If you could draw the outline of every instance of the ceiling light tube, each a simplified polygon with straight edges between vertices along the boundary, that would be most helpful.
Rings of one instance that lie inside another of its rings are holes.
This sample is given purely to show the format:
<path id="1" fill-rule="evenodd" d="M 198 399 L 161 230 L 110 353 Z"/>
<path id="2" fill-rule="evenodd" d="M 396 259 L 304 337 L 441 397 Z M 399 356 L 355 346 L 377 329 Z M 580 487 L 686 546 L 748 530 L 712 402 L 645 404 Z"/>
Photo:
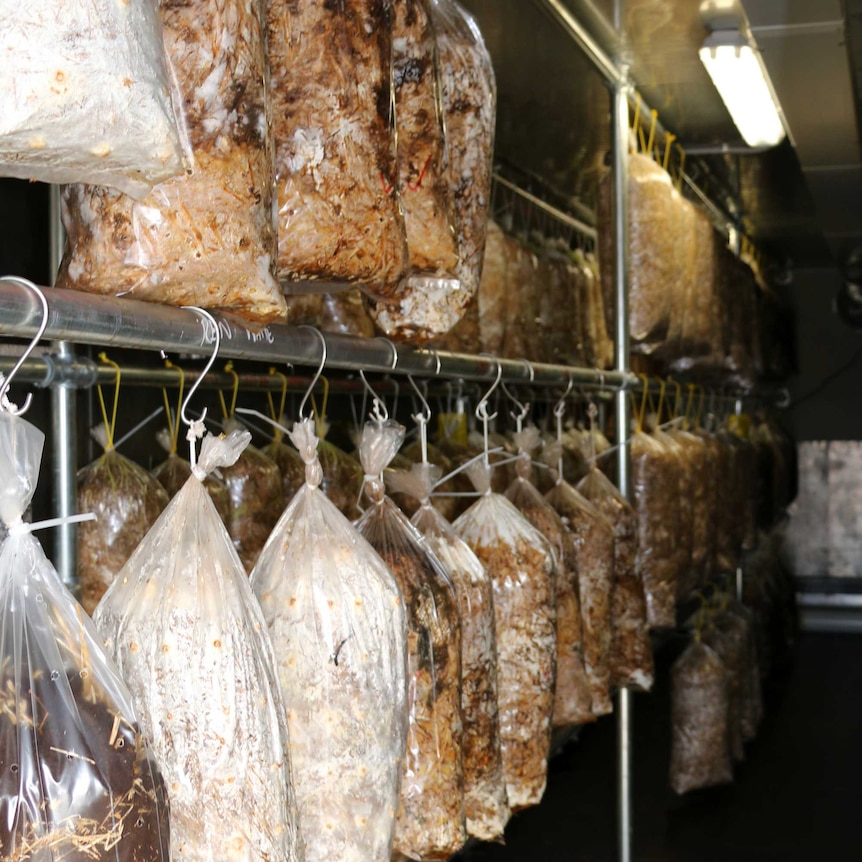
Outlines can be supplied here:
<path id="1" fill-rule="evenodd" d="M 738 30 L 722 31 L 717 29 L 708 36 L 699 52 L 700 58 L 720 95 L 744 141 L 751 147 L 767 147 L 777 145 L 785 136 L 785 130 L 766 70 L 759 55 Z"/>

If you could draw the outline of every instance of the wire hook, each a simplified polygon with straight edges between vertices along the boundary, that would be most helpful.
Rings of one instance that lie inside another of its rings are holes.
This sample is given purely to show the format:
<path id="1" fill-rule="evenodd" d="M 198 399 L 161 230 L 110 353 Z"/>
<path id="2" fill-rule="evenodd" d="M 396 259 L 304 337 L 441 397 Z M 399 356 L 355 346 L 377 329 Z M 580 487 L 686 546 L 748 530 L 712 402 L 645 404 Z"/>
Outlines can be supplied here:
<path id="1" fill-rule="evenodd" d="M 438 351 L 434 348 L 425 348 L 422 352 L 426 352 L 431 353 L 435 361 L 435 377 L 440 375 L 442 366 L 440 357 Z"/>
<path id="2" fill-rule="evenodd" d="M 430 421 L 432 414 L 430 407 L 424 394 L 415 381 L 412 375 L 408 373 L 407 377 L 408 381 L 414 390 L 419 399 L 422 406 L 422 412 L 412 417 L 418 423 L 420 418 L 426 423 Z"/>
<path id="3" fill-rule="evenodd" d="M 505 383 L 501 382 L 500 386 L 505 395 L 515 404 L 518 412 L 510 411 L 510 416 L 516 423 L 518 431 L 520 431 L 523 421 L 529 413 L 531 406 L 529 402 L 525 403 L 520 402 L 508 388 Z"/>
<path id="4" fill-rule="evenodd" d="M 183 306 L 184 309 L 194 311 L 204 322 L 204 341 L 208 335 L 206 323 L 211 327 L 213 342 L 213 351 L 206 365 L 190 388 L 181 406 L 180 417 L 183 423 L 190 426 L 194 425 L 194 420 L 188 419 L 187 410 L 190 400 L 194 395 L 211 369 L 217 359 L 221 343 L 221 332 L 215 319 L 209 311 L 196 306 Z M 197 422 L 203 423 L 207 415 L 206 406 Z"/>
<path id="5" fill-rule="evenodd" d="M 32 281 L 16 276 L 4 276 L 1 280 L 15 283 L 28 289 L 38 297 L 42 310 L 42 319 L 36 334 L 0 386 L 0 403 L 5 411 L 15 416 L 20 416 L 27 412 L 31 404 L 33 396 L 32 392 L 27 394 L 23 405 L 19 408 L 8 402 L 7 397 L 8 391 L 15 375 L 32 353 L 43 336 L 48 324 L 49 311 L 45 295 Z"/>
<path id="6" fill-rule="evenodd" d="M 299 406 L 298 415 L 300 420 L 311 418 L 304 415 L 305 407 L 315 387 L 323 372 L 327 359 L 327 346 L 325 336 L 316 328 L 309 325 L 303 325 L 297 328 L 302 328 L 309 329 L 314 332 L 321 342 L 321 358 L 316 372 Z"/>
<path id="7" fill-rule="evenodd" d="M 573 375 L 569 371 L 567 388 L 556 404 L 553 409 L 553 413 L 555 417 L 560 418 L 564 415 L 566 401 L 574 386 Z"/>
<path id="8" fill-rule="evenodd" d="M 502 375 L 502 366 L 500 360 L 492 355 L 484 353 L 480 355 L 490 358 L 496 362 L 496 378 L 494 382 L 488 390 L 482 397 L 475 408 L 475 416 L 481 421 L 493 421 L 497 416 L 497 412 L 490 416 L 487 411 L 487 404 L 490 397 L 501 383 Z"/>
<path id="9" fill-rule="evenodd" d="M 368 382 L 363 369 L 359 369 L 359 375 L 364 387 L 367 392 L 372 398 L 372 404 L 371 417 L 380 424 L 389 420 L 389 413 L 384 402 L 373 389 Z"/>
<path id="10" fill-rule="evenodd" d="M 389 346 L 392 352 L 392 359 L 391 370 L 396 371 L 399 357 L 398 350 L 394 342 L 386 337 L 378 336 L 377 340 L 384 342 Z"/>

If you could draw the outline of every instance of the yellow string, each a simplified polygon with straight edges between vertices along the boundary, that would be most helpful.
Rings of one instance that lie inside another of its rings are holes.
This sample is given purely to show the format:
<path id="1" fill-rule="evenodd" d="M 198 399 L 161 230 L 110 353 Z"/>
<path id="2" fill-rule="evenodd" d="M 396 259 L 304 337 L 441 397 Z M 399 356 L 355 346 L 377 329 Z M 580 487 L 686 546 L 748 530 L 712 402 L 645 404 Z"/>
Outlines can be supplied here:
<path id="1" fill-rule="evenodd" d="M 107 415 L 107 411 L 104 397 L 101 386 L 97 386 L 97 390 L 103 419 L 106 432 L 106 451 L 114 449 L 114 436 L 116 423 L 121 374 L 121 370 L 118 364 L 108 358 L 105 352 L 101 352 L 98 357 L 102 362 L 111 366 L 115 369 L 115 385 L 114 398 L 111 418 L 109 423 Z"/>
<path id="2" fill-rule="evenodd" d="M 279 372 L 275 367 L 271 367 L 268 372 L 272 376 L 279 375 L 282 379 L 282 385 L 280 401 L 278 412 L 276 412 L 271 390 L 267 390 L 267 398 L 270 410 L 271 416 L 274 422 L 281 422 L 281 418 L 284 414 L 284 410 L 286 401 L 288 378 L 283 372 Z M 283 433 L 280 426 L 274 426 L 274 441 L 277 443 L 281 441 L 283 437 Z"/>
<path id="3" fill-rule="evenodd" d="M 634 137 L 633 152 L 637 152 L 637 143 L 640 132 L 641 106 L 641 97 L 639 93 L 636 93 L 636 99 L 635 110 L 632 128 L 634 132 Z"/>
<path id="4" fill-rule="evenodd" d="M 324 390 L 321 408 L 319 411 L 313 391 L 311 394 L 311 400 L 313 415 L 317 432 L 317 436 L 322 439 L 324 437 L 323 430 L 323 425 L 327 412 L 329 393 L 329 383 L 328 379 L 325 375 L 321 374 L 318 380 L 323 382 Z"/>
<path id="5" fill-rule="evenodd" d="M 682 398 L 682 389 L 681 384 L 672 378 L 668 378 L 668 383 L 670 383 L 676 388 L 676 394 L 672 411 L 672 418 L 674 419 L 679 417 L 680 413 L 680 406 Z"/>
<path id="6" fill-rule="evenodd" d="M 655 140 L 655 135 L 658 115 L 658 111 L 652 108 L 651 113 L 651 124 L 647 148 L 648 155 L 652 158 L 654 158 L 653 148 Z"/>
<path id="7" fill-rule="evenodd" d="M 223 392 L 219 389 L 219 397 L 224 419 L 227 420 L 231 418 L 235 412 L 239 386 L 239 376 L 234 369 L 232 362 L 229 361 L 225 366 L 224 371 L 232 375 L 234 380 L 231 402 L 229 412 L 227 408 Z"/>
<path id="8" fill-rule="evenodd" d="M 169 360 L 165 358 L 165 367 L 169 369 L 177 369 L 179 376 L 179 384 L 176 414 L 172 420 L 172 412 L 169 405 L 167 390 L 164 388 L 162 389 L 171 443 L 170 455 L 176 454 L 178 447 L 178 440 L 180 425 L 180 416 L 185 384 L 185 373 L 182 368 L 175 365 Z"/>
<path id="9" fill-rule="evenodd" d="M 667 172 L 671 149 L 672 144 L 676 137 L 673 133 L 666 133 L 665 151 L 663 161 L 663 167 Z"/>
<path id="10" fill-rule="evenodd" d="M 646 410 L 647 400 L 649 392 L 649 381 L 647 376 L 642 374 L 637 375 L 643 380 L 643 393 L 640 407 L 638 412 L 636 429 L 638 433 L 641 433 L 643 429 L 643 424 Z"/>

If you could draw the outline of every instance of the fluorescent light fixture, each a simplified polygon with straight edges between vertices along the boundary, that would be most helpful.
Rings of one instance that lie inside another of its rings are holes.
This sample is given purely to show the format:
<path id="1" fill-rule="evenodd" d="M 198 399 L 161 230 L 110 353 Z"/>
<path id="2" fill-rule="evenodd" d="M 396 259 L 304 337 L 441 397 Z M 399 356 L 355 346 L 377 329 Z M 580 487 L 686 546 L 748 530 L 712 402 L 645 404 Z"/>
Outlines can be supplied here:
<path id="1" fill-rule="evenodd" d="M 711 78 L 744 141 L 751 147 L 769 147 L 778 144 L 785 136 L 785 131 L 767 73 L 758 54 L 738 30 L 716 30 L 709 35 L 699 53 L 700 58 Z"/>

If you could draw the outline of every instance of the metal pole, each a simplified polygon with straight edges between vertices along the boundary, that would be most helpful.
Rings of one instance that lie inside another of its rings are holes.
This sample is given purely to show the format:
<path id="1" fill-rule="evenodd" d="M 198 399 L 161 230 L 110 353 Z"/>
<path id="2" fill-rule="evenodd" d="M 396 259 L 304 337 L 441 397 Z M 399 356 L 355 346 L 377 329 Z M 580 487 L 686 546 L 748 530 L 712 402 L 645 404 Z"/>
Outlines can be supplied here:
<path id="1" fill-rule="evenodd" d="M 52 460 L 51 464 L 52 474 L 53 506 L 55 516 L 66 517 L 76 513 L 77 429 L 77 397 L 75 388 L 61 382 L 51 386 Z M 68 523 L 58 526 L 54 532 L 54 564 L 64 584 L 73 591 L 77 585 L 77 528 L 75 524 Z M 61 261 L 65 238 L 60 213 L 60 187 L 52 184 L 50 191 L 50 256 L 51 278 L 53 284 Z M 55 346 L 56 361 L 74 361 L 73 345 L 66 341 L 58 341 Z"/>
<path id="2" fill-rule="evenodd" d="M 615 305 L 615 369 L 626 374 L 629 370 L 629 325 L 628 302 L 629 266 L 628 193 L 628 159 L 629 141 L 628 86 L 624 81 L 615 85 L 612 91 L 613 106 L 612 113 L 613 128 L 612 132 Z M 631 862 L 632 854 L 632 694 L 627 688 L 621 688 L 618 694 L 616 710 L 617 750 L 617 812 L 618 862 Z M 618 482 L 620 492 L 628 498 L 630 494 L 629 448 L 626 442 L 629 427 L 630 411 L 628 393 L 620 390 L 616 397 L 616 430 Z"/>

